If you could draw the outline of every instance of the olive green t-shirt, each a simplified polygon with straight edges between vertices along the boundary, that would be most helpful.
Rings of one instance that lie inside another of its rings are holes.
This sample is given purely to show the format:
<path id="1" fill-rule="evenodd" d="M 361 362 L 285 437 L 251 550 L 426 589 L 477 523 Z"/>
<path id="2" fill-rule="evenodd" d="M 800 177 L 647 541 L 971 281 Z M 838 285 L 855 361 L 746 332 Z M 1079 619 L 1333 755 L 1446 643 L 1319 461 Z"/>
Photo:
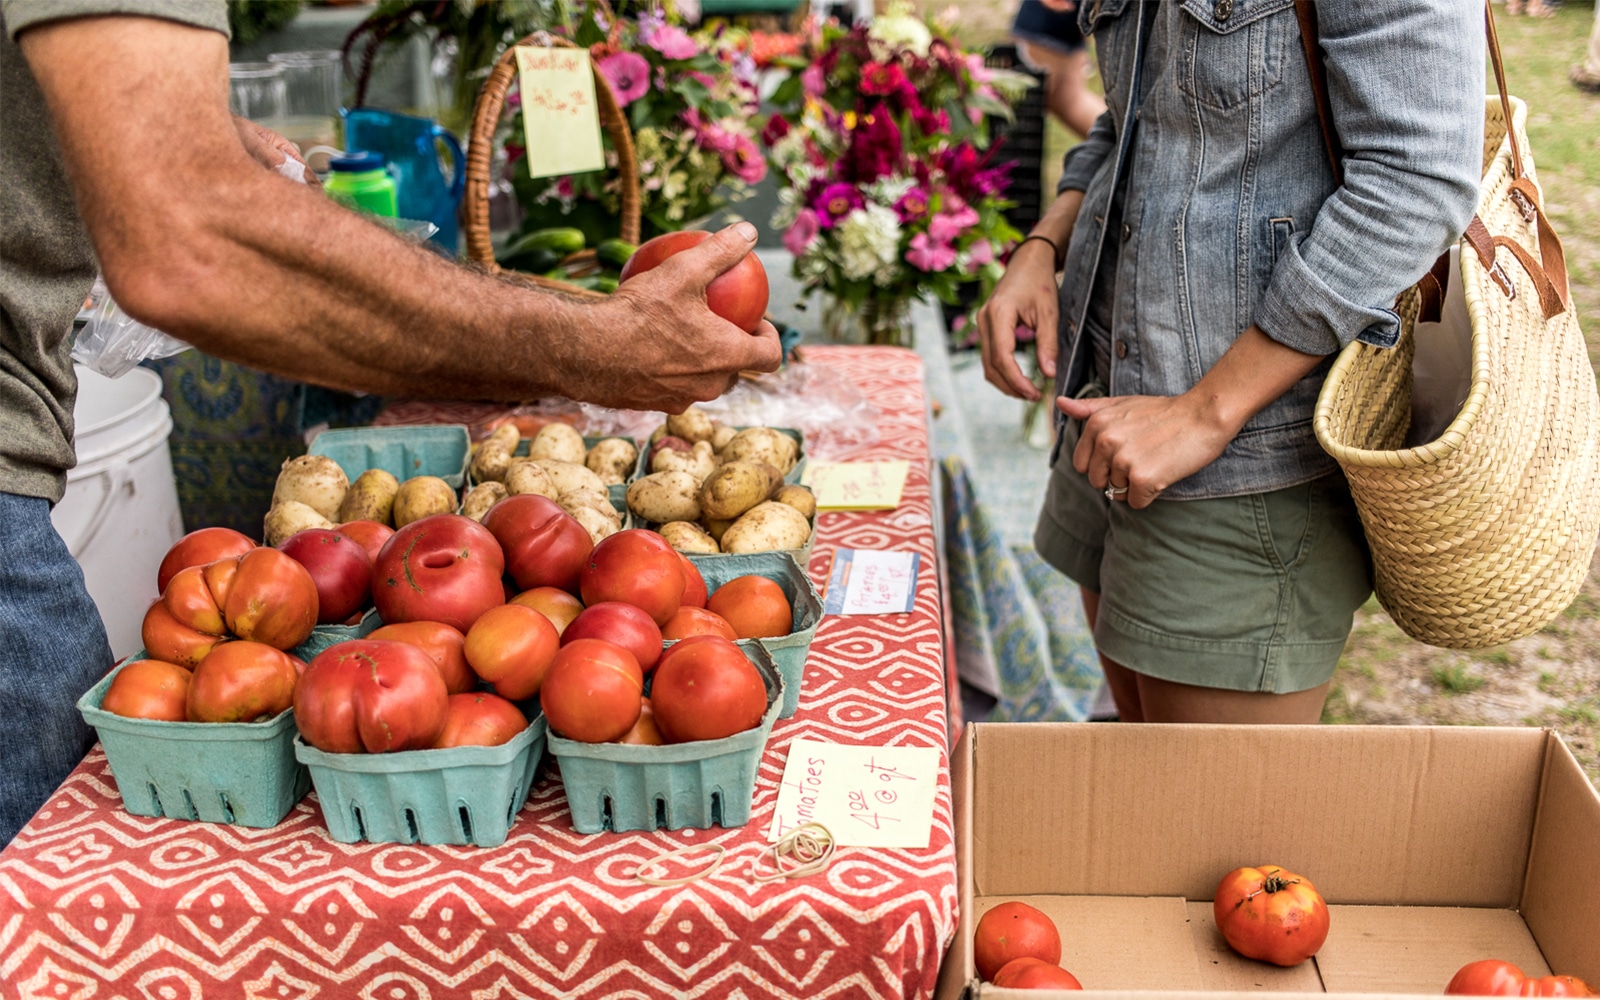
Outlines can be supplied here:
<path id="1" fill-rule="evenodd" d="M 79 217 L 44 100 L 15 40 L 25 29 L 49 21 L 105 14 L 138 14 L 228 33 L 225 0 L 0 0 L 0 203 L 0 492 L 60 500 L 67 470 L 74 465 L 73 412 L 77 384 L 70 357 L 72 321 L 91 287 L 97 268 L 90 239 Z M 84 53 L 79 72 L 95 72 L 92 53 Z"/>

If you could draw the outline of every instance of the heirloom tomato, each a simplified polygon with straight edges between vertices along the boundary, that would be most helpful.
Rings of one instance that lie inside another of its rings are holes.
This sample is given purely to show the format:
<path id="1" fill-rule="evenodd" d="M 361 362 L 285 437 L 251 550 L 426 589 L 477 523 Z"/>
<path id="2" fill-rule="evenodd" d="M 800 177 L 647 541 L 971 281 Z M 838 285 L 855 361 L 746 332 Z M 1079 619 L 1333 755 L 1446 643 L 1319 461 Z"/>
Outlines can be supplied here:
<path id="1" fill-rule="evenodd" d="M 188 721 L 221 723 L 248 722 L 273 718 L 291 706 L 298 681 L 294 658 L 273 646 L 255 641 L 242 640 L 219 645 L 195 667 L 187 690 L 186 713 Z"/>
<path id="2" fill-rule="evenodd" d="M 1058 930 L 1048 915 L 1025 903 L 1011 901 L 1000 904 L 985 912 L 978 922 L 974 935 L 974 959 L 979 976 L 986 981 L 992 981 L 1001 968 L 1018 958 L 1034 958 L 1051 965 L 1059 963 L 1061 956 L 1061 944 Z"/>
<path id="3" fill-rule="evenodd" d="M 506 560 L 497 539 L 481 524 L 457 514 L 436 514 L 408 524 L 386 542 L 375 564 L 372 581 L 373 601 L 384 622 L 439 621 L 465 633 L 483 612 L 506 601 L 502 578 Z"/>
<path id="4" fill-rule="evenodd" d="M 551 499 L 534 494 L 518 494 L 497 502 L 484 517 L 482 524 L 498 541 L 504 551 L 507 570 L 522 591 L 548 586 L 576 592 L 579 575 L 593 547 L 593 541 L 581 524 Z"/>
<path id="5" fill-rule="evenodd" d="M 228 629 L 239 638 L 264 643 L 283 651 L 300 644 L 309 637 L 318 619 L 318 598 L 316 584 L 305 567 L 281 551 L 259 546 L 241 557 L 223 608 Z"/>
<path id="6" fill-rule="evenodd" d="M 693 561 L 680 552 L 680 556 L 685 582 L 685 589 L 679 605 L 705 609 L 708 598 L 708 590 L 704 578 Z"/>
<path id="7" fill-rule="evenodd" d="M 474 690 L 479 679 L 470 668 L 464 654 L 465 636 L 453 627 L 437 622 L 406 622 L 381 626 L 363 638 L 373 640 L 399 641 L 418 647 L 433 659 L 451 695 Z"/>
<path id="8" fill-rule="evenodd" d="M 110 683 L 100 706 L 103 710 L 123 717 L 179 722 L 187 720 L 187 693 L 191 678 L 189 670 L 174 664 L 152 659 L 147 659 L 126 664 Z"/>
<path id="9" fill-rule="evenodd" d="M 369 520 L 357 520 L 343 523 L 336 526 L 337 531 L 354 541 L 366 551 L 370 559 L 375 563 L 382 547 L 394 533 L 394 529 L 384 524 Z"/>
<path id="10" fill-rule="evenodd" d="M 719 615 L 703 608 L 683 605 L 660 631 L 664 640 L 681 640 L 696 635 L 718 636 L 732 641 L 740 638 L 731 625 Z"/>
<path id="11" fill-rule="evenodd" d="M 991 981 L 994 986 L 1017 989 L 1061 989 L 1082 990 L 1082 986 L 1075 976 L 1059 966 L 1031 957 L 1022 957 L 1010 961 L 998 970 Z"/>
<path id="12" fill-rule="evenodd" d="M 632 729 L 641 713 L 643 674 L 632 654 L 622 647 L 600 639 L 578 639 L 560 648 L 540 692 L 541 704 L 551 730 L 559 736 L 578 741 L 596 743 L 617 741 Z"/>
<path id="13" fill-rule="evenodd" d="M 1282 966 L 1293 966 L 1314 955 L 1325 941 L 1329 928 L 1329 911 L 1323 898 L 1307 879 L 1274 865 L 1238 868 L 1223 878 L 1213 899 L 1214 922 L 1231 948 L 1246 957 Z"/>
<path id="14" fill-rule="evenodd" d="M 227 641 L 226 637 L 204 633 L 184 625 L 175 619 L 163 601 L 157 600 L 148 610 L 142 624 L 141 637 L 146 653 L 149 657 L 192 669 L 214 648 Z"/>
<path id="15" fill-rule="evenodd" d="M 764 267 L 753 251 L 727 271 L 713 279 L 706 288 L 707 307 L 713 312 L 747 332 L 753 332 L 758 327 L 767 308 L 769 297 L 768 279 Z M 627 261 L 621 271 L 620 279 L 624 284 L 633 277 L 656 267 L 669 258 L 708 239 L 713 234 L 700 230 L 684 230 L 662 234 L 643 243 Z"/>
<path id="16" fill-rule="evenodd" d="M 1557 975 L 1528 978 L 1518 966 L 1503 960 L 1487 959 L 1468 963 L 1458 970 L 1445 988 L 1445 995 L 1552 997 L 1587 997 L 1597 995 L 1583 980 L 1571 976 Z"/>
<path id="17" fill-rule="evenodd" d="M 465 635 L 464 655 L 477 676 L 493 685 L 496 693 L 512 701 L 520 701 L 538 694 L 560 644 L 560 639 L 553 624 L 540 612 L 522 605 L 508 604 L 487 610 Z"/>
<path id="18" fill-rule="evenodd" d="M 497 746 L 508 742 L 527 727 L 528 722 L 516 705 L 501 696 L 488 692 L 467 692 L 449 695 L 444 727 L 432 746 L 439 749 L 463 746 Z"/>
<path id="19" fill-rule="evenodd" d="M 768 578 L 756 575 L 746 575 L 729 580 L 710 595 L 706 607 L 726 620 L 741 639 L 787 636 L 792 630 L 793 611 L 781 586 Z"/>
<path id="20" fill-rule="evenodd" d="M 1552 975 L 1540 977 L 1530 977 L 1525 980 L 1520 991 L 1520 996 L 1531 997 L 1592 997 L 1598 995 L 1584 980 L 1568 975 Z"/>
<path id="21" fill-rule="evenodd" d="M 566 628 L 584 609 L 582 602 L 570 592 L 554 587 L 544 586 L 525 591 L 513 597 L 509 603 L 522 605 L 543 613 L 556 628 L 558 635 L 564 634 Z"/>
<path id="22" fill-rule="evenodd" d="M 668 743 L 720 739 L 758 726 L 768 707 L 766 687 L 758 670 L 733 642 L 717 637 L 703 637 L 676 643 L 663 654 L 653 677 L 651 696 L 657 728 Z"/>
<path id="23" fill-rule="evenodd" d="M 294 693 L 295 722 L 302 738 L 316 748 L 333 753 L 377 753 L 431 748 L 445 726 L 449 695 L 436 664 L 424 650 L 406 643 L 371 639 L 340 642 L 317 655 L 304 671 Z"/>
<path id="24" fill-rule="evenodd" d="M 663 632 L 642 608 L 617 601 L 603 601 L 588 606 L 572 622 L 561 636 L 562 645 L 584 638 L 602 639 L 623 647 L 633 654 L 642 671 L 648 673 L 654 668 L 662 652 Z"/>
<path id="25" fill-rule="evenodd" d="M 627 529 L 608 536 L 595 545 L 580 576 L 580 592 L 586 607 L 604 601 L 619 601 L 637 606 L 646 611 L 659 628 L 680 608 L 685 585 L 681 556 L 658 533 L 642 529 Z"/>
<path id="26" fill-rule="evenodd" d="M 358 542 L 335 530 L 315 528 L 298 532 L 283 541 L 278 548 L 304 566 L 311 576 L 318 592 L 318 624 L 335 624 L 343 622 L 370 605 L 373 562 L 367 552 Z"/>
<path id="27" fill-rule="evenodd" d="M 222 612 L 206 580 L 205 567 L 191 566 L 180 571 L 171 578 L 161 598 L 167 609 L 178 623 L 200 632 L 215 635 L 223 635 L 228 631 Z"/>
<path id="28" fill-rule="evenodd" d="M 209 527 L 190 532 L 173 545 L 164 556 L 158 570 L 157 591 L 165 591 L 169 582 L 180 570 L 192 566 L 201 566 L 223 559 L 235 559 L 256 547 L 256 543 L 246 535 L 232 529 L 221 527 Z"/>

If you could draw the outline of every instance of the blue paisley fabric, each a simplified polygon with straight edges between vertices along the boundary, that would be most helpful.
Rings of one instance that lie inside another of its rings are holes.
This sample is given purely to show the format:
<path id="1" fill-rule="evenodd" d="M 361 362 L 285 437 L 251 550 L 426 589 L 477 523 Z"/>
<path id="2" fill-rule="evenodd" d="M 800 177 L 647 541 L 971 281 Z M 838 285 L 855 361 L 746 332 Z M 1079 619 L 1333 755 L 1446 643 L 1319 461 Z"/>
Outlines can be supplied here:
<path id="1" fill-rule="evenodd" d="M 1088 719 L 1104 679 L 1076 586 L 1038 557 L 1031 547 L 1008 547 L 975 495 L 967 469 L 959 458 L 943 457 L 945 543 L 957 660 L 964 674 L 999 678 L 998 704 L 990 718 L 996 721 L 1083 721 Z"/>

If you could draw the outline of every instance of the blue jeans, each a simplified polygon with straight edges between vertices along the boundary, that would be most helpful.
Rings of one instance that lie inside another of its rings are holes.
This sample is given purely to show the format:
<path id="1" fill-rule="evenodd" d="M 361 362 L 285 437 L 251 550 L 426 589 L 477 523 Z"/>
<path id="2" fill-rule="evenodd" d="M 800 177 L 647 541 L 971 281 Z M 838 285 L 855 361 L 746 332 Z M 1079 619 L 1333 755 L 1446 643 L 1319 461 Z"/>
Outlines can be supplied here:
<path id="1" fill-rule="evenodd" d="M 94 731 L 83 722 L 74 702 L 113 666 L 113 659 L 102 620 L 86 589 L 82 572 L 51 523 L 48 501 L 0 492 L 0 701 L 8 720 L 0 729 L 0 848 L 10 841 L 70 773 L 94 742 Z"/>

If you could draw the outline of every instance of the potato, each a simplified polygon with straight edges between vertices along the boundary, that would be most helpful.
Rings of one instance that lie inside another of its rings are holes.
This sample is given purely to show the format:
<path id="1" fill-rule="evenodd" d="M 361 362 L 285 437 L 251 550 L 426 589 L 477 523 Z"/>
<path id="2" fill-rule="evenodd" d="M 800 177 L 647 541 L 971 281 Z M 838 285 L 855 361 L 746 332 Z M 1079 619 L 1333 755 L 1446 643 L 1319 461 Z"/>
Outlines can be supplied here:
<path id="1" fill-rule="evenodd" d="M 765 462 L 776 467 L 786 475 L 798 462 L 798 449 L 793 438 L 779 431 L 764 427 L 752 427 L 738 432 L 728 443 L 721 453 L 721 457 L 724 462 L 738 461 Z"/>
<path id="2" fill-rule="evenodd" d="M 536 462 L 547 474 L 557 490 L 557 499 L 560 494 L 577 490 L 588 489 L 603 493 L 607 492 L 606 484 L 596 474 L 580 463 L 546 459 L 540 459 Z"/>
<path id="3" fill-rule="evenodd" d="M 711 440 L 714 430 L 710 417 L 704 411 L 692 406 L 682 413 L 668 416 L 665 425 L 667 434 L 679 437 L 692 443 Z"/>
<path id="4" fill-rule="evenodd" d="M 467 494 L 463 501 L 461 514 L 480 522 L 494 504 L 509 495 L 507 488 L 500 482 L 485 482 L 473 487 Z"/>
<path id="5" fill-rule="evenodd" d="M 606 517 L 604 514 L 589 506 L 577 506 L 567 512 L 585 528 L 594 543 L 598 544 L 602 539 L 620 530 L 619 523 Z"/>
<path id="6" fill-rule="evenodd" d="M 558 421 L 544 426 L 531 441 L 528 457 L 538 460 L 552 460 L 580 464 L 584 463 L 587 450 L 580 433 L 570 425 Z"/>
<path id="7" fill-rule="evenodd" d="M 726 532 L 734 523 L 736 519 L 717 519 L 701 517 L 701 523 L 714 540 L 719 543 Z"/>
<path id="8" fill-rule="evenodd" d="M 530 459 L 518 458 L 513 461 L 506 473 L 504 483 L 509 495 L 532 494 L 541 495 L 553 500 L 561 494 L 540 463 Z"/>
<path id="9" fill-rule="evenodd" d="M 508 469 L 514 458 L 515 442 L 508 446 L 504 442 L 491 439 L 480 444 L 473 453 L 470 467 L 473 480 L 478 483 L 498 482 L 503 483 Z"/>
<path id="10" fill-rule="evenodd" d="M 703 481 L 698 498 L 702 513 L 707 517 L 719 519 L 736 518 L 767 499 L 772 490 L 772 483 L 766 470 L 754 463 L 737 461 L 722 465 Z"/>
<path id="11" fill-rule="evenodd" d="M 356 520 L 369 520 L 386 525 L 391 524 L 393 503 L 400 484 L 396 477 L 383 469 L 368 469 L 360 474 L 347 490 L 334 520 L 340 523 Z"/>
<path id="12" fill-rule="evenodd" d="M 558 505 L 569 513 L 573 513 L 577 507 L 587 507 L 615 522 L 617 528 L 621 528 L 621 514 L 611 502 L 609 494 L 586 489 L 581 489 L 561 494 L 557 501 Z"/>
<path id="13" fill-rule="evenodd" d="M 803 546 L 810 537 L 810 526 L 806 518 L 791 506 L 774 501 L 765 501 L 744 514 L 727 529 L 720 542 L 724 553 L 748 553 L 797 549 Z"/>
<path id="14" fill-rule="evenodd" d="M 701 514 L 697 497 L 699 482 L 690 474 L 679 470 L 652 474 L 642 477 L 629 486 L 626 494 L 628 506 L 634 513 L 648 521 L 660 524 L 676 521 L 695 521 Z"/>
<path id="15" fill-rule="evenodd" d="M 816 516 L 816 503 L 815 496 L 809 488 L 796 485 L 784 485 L 771 498 L 778 502 L 793 507 L 810 521 Z"/>
<path id="16" fill-rule="evenodd" d="M 494 443 L 514 452 L 520 441 L 520 431 L 515 423 L 507 423 L 495 428 L 482 444 Z"/>
<path id="17" fill-rule="evenodd" d="M 272 500 L 273 507 L 288 501 L 297 501 L 313 509 L 326 520 L 336 517 L 349 487 L 348 477 L 336 461 L 325 456 L 306 455 L 286 460 L 282 466 L 276 482 Z"/>
<path id="18" fill-rule="evenodd" d="M 735 427 L 719 422 L 713 422 L 713 433 L 710 440 L 714 451 L 720 455 L 727 445 L 738 432 Z"/>
<path id="19" fill-rule="evenodd" d="M 454 513 L 458 504 L 457 492 L 441 478 L 430 476 L 418 476 L 401 483 L 394 502 L 394 525 L 397 529 L 428 516 L 440 513 Z"/>
<path id="20" fill-rule="evenodd" d="M 584 460 L 584 465 L 596 474 L 605 485 L 619 485 L 625 483 L 632 475 L 637 464 L 638 454 L 636 446 L 626 438 L 605 438 L 589 450 Z"/>
<path id="21" fill-rule="evenodd" d="M 684 452 L 664 448 L 656 452 L 652 458 L 651 465 L 651 472 L 681 470 L 689 473 L 702 482 L 717 470 L 717 461 L 709 442 L 702 441 L 695 444 L 692 451 Z"/>
<path id="22" fill-rule="evenodd" d="M 267 546 L 276 546 L 295 533 L 312 528 L 334 529 L 334 524 L 306 504 L 293 500 L 275 504 L 264 519 L 264 535 Z"/>
<path id="23" fill-rule="evenodd" d="M 684 521 L 676 521 L 662 524 L 658 531 L 676 551 L 680 552 L 709 553 L 718 553 L 720 549 L 716 540 L 696 523 Z"/>

